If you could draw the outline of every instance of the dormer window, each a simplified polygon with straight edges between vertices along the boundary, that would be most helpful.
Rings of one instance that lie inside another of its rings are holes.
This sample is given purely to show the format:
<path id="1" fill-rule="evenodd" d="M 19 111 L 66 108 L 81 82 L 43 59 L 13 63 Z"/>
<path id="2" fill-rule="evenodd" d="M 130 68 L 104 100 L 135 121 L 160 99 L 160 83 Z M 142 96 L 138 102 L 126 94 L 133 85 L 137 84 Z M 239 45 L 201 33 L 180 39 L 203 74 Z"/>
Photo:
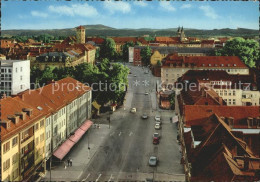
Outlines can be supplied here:
<path id="1" fill-rule="evenodd" d="M 202 64 L 202 66 L 205 66 L 205 64 Z"/>
<path id="2" fill-rule="evenodd" d="M 216 63 L 215 66 L 218 66 Z"/>
<path id="3" fill-rule="evenodd" d="M 224 65 L 225 64 L 221 64 L 222 68 Z"/>
<path id="4" fill-rule="evenodd" d="M 236 64 L 233 65 L 236 66 Z"/>
<path id="5" fill-rule="evenodd" d="M 227 65 L 230 66 L 230 64 Z"/>
<path id="6" fill-rule="evenodd" d="M 211 64 L 208 65 L 211 66 Z"/>

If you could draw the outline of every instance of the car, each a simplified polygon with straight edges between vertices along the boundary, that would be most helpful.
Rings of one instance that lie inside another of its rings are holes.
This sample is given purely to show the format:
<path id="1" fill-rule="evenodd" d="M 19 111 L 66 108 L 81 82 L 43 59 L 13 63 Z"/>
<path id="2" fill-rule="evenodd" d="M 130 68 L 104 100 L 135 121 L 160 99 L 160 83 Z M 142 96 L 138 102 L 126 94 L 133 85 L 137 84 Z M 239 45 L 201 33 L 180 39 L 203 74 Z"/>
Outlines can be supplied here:
<path id="1" fill-rule="evenodd" d="M 161 125 L 157 123 L 155 125 L 155 129 L 157 130 L 161 129 Z"/>
<path id="2" fill-rule="evenodd" d="M 134 75 L 134 77 L 137 77 L 137 75 Z"/>
<path id="3" fill-rule="evenodd" d="M 136 108 L 132 108 L 130 112 L 132 113 L 136 113 Z"/>
<path id="4" fill-rule="evenodd" d="M 145 74 L 148 74 L 149 72 L 150 71 L 145 71 Z"/>
<path id="5" fill-rule="evenodd" d="M 153 167 L 158 165 L 158 158 L 155 156 L 151 156 L 149 159 L 149 166 L 152 166 Z"/>
<path id="6" fill-rule="evenodd" d="M 149 95 L 149 93 L 147 92 L 145 92 L 145 95 Z"/>
<path id="7" fill-rule="evenodd" d="M 159 138 L 153 138 L 153 144 L 159 144 Z"/>
<path id="8" fill-rule="evenodd" d="M 154 133 L 153 136 L 153 138 L 157 138 L 160 139 L 160 134 L 158 133 Z"/>
<path id="9" fill-rule="evenodd" d="M 157 124 L 161 125 L 163 123 L 160 121 L 156 121 L 155 124 Z"/>
<path id="10" fill-rule="evenodd" d="M 142 119 L 147 119 L 148 117 L 148 115 L 144 113 L 142 116 Z"/>
<path id="11" fill-rule="evenodd" d="M 158 115 L 156 115 L 155 118 L 156 121 L 161 121 L 161 117 Z"/>

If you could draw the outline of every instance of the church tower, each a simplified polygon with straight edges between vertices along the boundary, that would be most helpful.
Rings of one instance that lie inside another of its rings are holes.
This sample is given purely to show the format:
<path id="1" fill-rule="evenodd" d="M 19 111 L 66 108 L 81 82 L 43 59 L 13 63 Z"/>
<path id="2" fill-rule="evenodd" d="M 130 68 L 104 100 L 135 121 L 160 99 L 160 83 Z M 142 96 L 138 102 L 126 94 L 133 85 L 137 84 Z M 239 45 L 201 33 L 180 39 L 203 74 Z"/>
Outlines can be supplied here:
<path id="1" fill-rule="evenodd" d="M 185 41 L 185 36 L 183 26 L 180 31 L 180 40 L 181 42 Z"/>
<path id="2" fill-rule="evenodd" d="M 180 27 L 179 25 L 177 32 L 178 37 L 180 37 L 181 32 Z"/>
<path id="3" fill-rule="evenodd" d="M 84 44 L 85 42 L 85 28 L 82 26 L 78 26 L 80 27 L 76 27 L 76 42 L 79 43 Z"/>

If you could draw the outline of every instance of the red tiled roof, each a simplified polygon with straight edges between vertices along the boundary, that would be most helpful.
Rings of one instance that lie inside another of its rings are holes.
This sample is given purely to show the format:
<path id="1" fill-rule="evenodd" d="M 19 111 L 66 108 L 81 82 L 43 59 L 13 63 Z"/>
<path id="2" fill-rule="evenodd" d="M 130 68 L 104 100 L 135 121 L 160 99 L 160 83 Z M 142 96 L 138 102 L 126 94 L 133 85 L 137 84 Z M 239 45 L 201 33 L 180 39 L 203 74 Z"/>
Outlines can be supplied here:
<path id="1" fill-rule="evenodd" d="M 168 44 L 175 43 L 181 43 L 180 40 L 180 38 L 178 37 L 155 37 L 155 42 L 158 43 L 164 43 Z"/>
<path id="2" fill-rule="evenodd" d="M 185 115 L 185 125 L 187 126 L 196 125 L 197 122 L 201 120 L 205 120 L 211 115 L 214 113 L 221 117 L 233 117 L 234 119 L 234 123 L 233 127 L 236 128 L 248 128 L 246 119 L 249 117 L 256 118 L 260 116 L 259 110 L 259 106 L 228 106 L 208 105 L 185 105 L 184 111 Z"/>
<path id="3" fill-rule="evenodd" d="M 115 42 L 117 44 L 123 44 L 127 42 L 132 42 L 134 43 L 139 42 L 143 44 L 148 44 L 148 43 L 143 37 L 137 38 L 139 37 L 111 37 Z"/>
<path id="4" fill-rule="evenodd" d="M 105 41 L 104 40 L 103 38 L 96 37 L 92 37 L 94 38 L 86 38 L 86 42 L 91 41 L 95 42 L 97 44 L 101 44 Z"/>
<path id="5" fill-rule="evenodd" d="M 80 26 L 76 27 L 76 29 L 85 29 L 85 26 L 84 28 L 81 24 Z"/>
<path id="6" fill-rule="evenodd" d="M 174 66 L 182 66 L 182 64 L 187 64 L 187 66 L 193 64 L 193 66 L 199 67 L 216 68 L 249 68 L 236 56 L 189 56 L 177 56 L 173 54 L 169 54 L 165 59 L 165 60 L 163 63 L 162 67 L 169 67 L 171 63 Z"/>
<path id="7" fill-rule="evenodd" d="M 27 117 L 25 121 L 21 122 L 16 125 L 12 124 L 10 129 L 7 130 L 1 126 L 1 137 L 6 138 L 12 136 L 13 132 L 16 132 L 34 121 L 40 117 L 44 117 L 49 115 L 52 111 L 57 111 L 88 91 L 92 89 L 72 78 L 67 77 L 38 89 L 25 91 L 21 93 L 17 96 L 13 98 L 7 98 L 1 100 L 2 108 L 2 119 L 7 121 L 7 116 L 15 114 L 15 112 L 21 112 L 23 108 L 33 108 L 33 114 L 31 118 Z"/>

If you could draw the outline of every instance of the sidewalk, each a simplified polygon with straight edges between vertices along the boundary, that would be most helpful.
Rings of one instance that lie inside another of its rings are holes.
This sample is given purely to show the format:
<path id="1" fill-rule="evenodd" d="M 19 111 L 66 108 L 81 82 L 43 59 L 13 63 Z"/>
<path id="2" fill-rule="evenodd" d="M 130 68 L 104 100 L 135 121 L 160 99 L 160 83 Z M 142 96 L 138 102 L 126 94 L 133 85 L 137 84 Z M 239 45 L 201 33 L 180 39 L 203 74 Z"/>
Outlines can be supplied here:
<path id="1" fill-rule="evenodd" d="M 58 165 L 52 167 L 51 174 L 51 181 L 75 181 L 79 179 L 84 170 L 95 154 L 98 150 L 104 140 L 104 138 L 108 135 L 111 130 L 108 130 L 108 126 L 103 124 L 99 124 L 100 128 L 96 128 L 92 127 L 90 130 L 89 137 L 88 139 L 88 134 L 85 134 L 66 156 Z M 50 171 L 47 171 L 45 177 L 40 181 L 50 181 Z M 68 157 L 72 159 L 72 166 L 68 167 L 67 165 L 67 161 Z M 88 150 L 88 145 L 90 148 L 90 150 Z M 88 144 L 88 140 L 89 138 L 89 142 Z M 65 165 L 66 163 L 66 167 L 65 169 Z"/>

